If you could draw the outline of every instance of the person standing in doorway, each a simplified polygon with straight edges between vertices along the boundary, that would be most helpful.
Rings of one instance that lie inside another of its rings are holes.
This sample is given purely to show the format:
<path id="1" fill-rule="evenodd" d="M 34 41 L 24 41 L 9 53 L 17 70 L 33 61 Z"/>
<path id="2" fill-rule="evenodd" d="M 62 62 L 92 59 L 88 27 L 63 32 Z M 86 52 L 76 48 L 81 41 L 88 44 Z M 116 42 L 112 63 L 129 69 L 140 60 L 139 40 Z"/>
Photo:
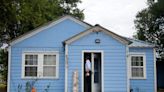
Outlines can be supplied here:
<path id="1" fill-rule="evenodd" d="M 85 77 L 86 81 L 86 83 L 85 81 L 86 85 L 86 92 L 91 92 L 91 63 L 88 57 L 87 56 L 85 63 L 85 75 L 86 79 Z"/>

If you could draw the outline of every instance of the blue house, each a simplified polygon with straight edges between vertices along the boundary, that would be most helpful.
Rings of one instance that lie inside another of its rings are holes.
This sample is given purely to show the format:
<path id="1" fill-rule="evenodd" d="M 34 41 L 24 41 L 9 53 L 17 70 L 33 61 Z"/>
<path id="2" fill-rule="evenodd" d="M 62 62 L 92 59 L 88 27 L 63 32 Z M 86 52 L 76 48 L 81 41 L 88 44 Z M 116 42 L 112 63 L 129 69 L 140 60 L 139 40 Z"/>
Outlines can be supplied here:
<path id="1" fill-rule="evenodd" d="M 21 36 L 11 41 L 9 48 L 9 58 L 8 81 L 8 92 L 24 92 L 29 88 L 29 84 L 33 86 L 33 88 L 37 90 L 37 92 L 44 92 L 46 89 L 49 92 L 73 92 L 74 81 L 77 81 L 77 88 L 78 92 L 85 92 L 85 63 L 86 57 L 90 57 L 92 74 L 91 77 L 91 88 L 92 92 L 156 92 L 156 67 L 155 52 L 154 45 L 146 42 L 141 41 L 120 36 L 107 29 L 103 28 L 102 26 L 98 25 L 93 26 L 78 19 L 68 15 L 62 17 L 55 21 L 50 22 Z M 77 80 L 74 80 L 74 76 L 75 70 L 77 75 Z"/>

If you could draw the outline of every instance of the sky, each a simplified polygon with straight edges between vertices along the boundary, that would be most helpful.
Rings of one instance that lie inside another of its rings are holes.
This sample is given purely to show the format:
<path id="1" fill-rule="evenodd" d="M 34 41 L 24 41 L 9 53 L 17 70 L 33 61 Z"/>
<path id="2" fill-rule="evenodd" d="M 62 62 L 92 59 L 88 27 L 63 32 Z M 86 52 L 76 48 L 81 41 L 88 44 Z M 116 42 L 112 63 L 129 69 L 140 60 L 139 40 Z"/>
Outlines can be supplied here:
<path id="1" fill-rule="evenodd" d="M 98 24 L 110 30 L 111 31 L 116 33 L 122 36 L 130 37 L 131 38 L 136 31 L 134 24 L 134 20 L 137 13 L 138 12 L 147 7 L 146 0 L 80 0 L 83 2 L 77 6 L 81 9 L 84 9 L 84 13 L 85 17 L 84 21 L 88 23 L 93 25 Z"/>

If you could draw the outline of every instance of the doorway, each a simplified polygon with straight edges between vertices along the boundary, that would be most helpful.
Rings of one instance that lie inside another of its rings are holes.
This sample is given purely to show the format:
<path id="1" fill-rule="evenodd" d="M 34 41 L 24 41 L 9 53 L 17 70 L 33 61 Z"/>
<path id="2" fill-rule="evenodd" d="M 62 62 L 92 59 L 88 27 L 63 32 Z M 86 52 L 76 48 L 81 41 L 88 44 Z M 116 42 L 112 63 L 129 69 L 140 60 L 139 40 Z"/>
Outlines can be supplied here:
<path id="1" fill-rule="evenodd" d="M 91 76 L 89 83 L 90 81 L 89 85 L 91 85 L 89 86 L 91 90 L 91 92 L 102 92 L 102 80 L 101 82 L 102 78 L 102 53 L 100 52 L 84 52 L 83 55 L 83 80 L 84 78 L 83 83 L 84 91 L 82 92 L 86 92 L 87 87 L 88 85 L 86 85 L 88 81 L 86 81 L 85 63 L 86 59 L 89 59 L 91 63 L 91 74 L 90 78 Z"/>

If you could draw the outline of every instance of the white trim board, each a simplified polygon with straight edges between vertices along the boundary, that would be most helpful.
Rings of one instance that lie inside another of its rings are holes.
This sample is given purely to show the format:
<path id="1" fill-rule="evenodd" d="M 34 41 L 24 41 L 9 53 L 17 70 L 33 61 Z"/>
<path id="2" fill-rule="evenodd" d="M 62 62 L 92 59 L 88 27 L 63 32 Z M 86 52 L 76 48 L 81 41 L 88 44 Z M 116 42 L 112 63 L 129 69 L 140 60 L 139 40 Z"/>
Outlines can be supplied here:
<path id="1" fill-rule="evenodd" d="M 129 72 L 130 74 L 129 69 L 129 59 L 128 61 L 129 57 L 129 48 L 126 44 L 126 59 L 127 71 L 127 92 L 130 92 L 130 79 Z"/>
<path id="2" fill-rule="evenodd" d="M 11 75 L 10 74 L 11 62 L 11 46 L 9 46 L 8 51 L 8 74 L 7 87 L 7 92 L 10 92 L 10 79 Z"/>
<path id="3" fill-rule="evenodd" d="M 154 53 L 154 92 L 157 92 L 157 77 L 156 73 L 157 75 L 156 70 L 156 51 L 154 47 L 153 53 L 154 51 L 153 55 Z"/>
<path id="4" fill-rule="evenodd" d="M 66 43 L 65 48 L 65 90 L 64 88 L 65 92 L 68 92 L 68 45 Z"/>
<path id="5" fill-rule="evenodd" d="M 82 61 L 81 62 L 82 66 L 81 64 L 82 68 L 82 71 L 81 69 L 82 73 L 81 80 L 82 80 L 81 84 L 82 88 L 81 86 L 82 92 L 84 92 L 84 72 L 83 74 L 84 70 L 84 53 L 87 52 L 93 53 L 97 52 L 101 53 L 101 92 L 104 92 L 104 51 L 102 50 L 82 50 L 82 60 L 81 58 Z"/>
<path id="6" fill-rule="evenodd" d="M 91 27 L 89 24 L 85 23 L 84 22 L 77 19 L 71 16 L 67 15 L 65 16 L 64 16 L 59 19 L 55 21 L 50 22 L 49 24 L 45 25 L 42 26 L 37 29 L 32 30 L 34 31 L 28 32 L 28 33 L 21 36 L 12 41 L 11 42 L 10 44 L 11 46 L 26 39 L 38 33 L 51 27 L 67 19 L 69 19 L 87 28 L 87 29 Z"/>

